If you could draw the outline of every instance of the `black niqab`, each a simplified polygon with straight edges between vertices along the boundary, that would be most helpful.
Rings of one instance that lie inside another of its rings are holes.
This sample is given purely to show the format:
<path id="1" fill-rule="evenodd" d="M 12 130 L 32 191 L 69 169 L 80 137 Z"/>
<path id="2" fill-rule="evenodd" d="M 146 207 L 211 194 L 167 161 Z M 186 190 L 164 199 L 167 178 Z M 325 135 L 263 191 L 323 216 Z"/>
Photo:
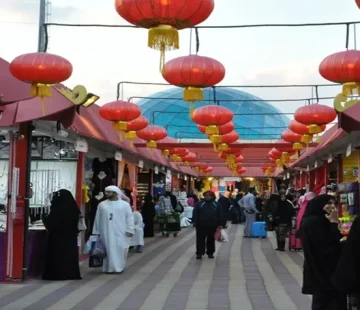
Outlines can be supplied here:
<path id="1" fill-rule="evenodd" d="M 320 195 L 310 201 L 308 205 L 301 224 L 300 233 L 304 254 L 304 272 L 303 286 L 302 290 L 304 294 L 310 294 L 336 291 L 331 282 L 331 278 L 334 273 L 341 253 L 342 247 L 340 240 L 342 236 L 339 231 L 337 224 L 331 223 L 326 219 L 325 215 L 324 206 L 335 197 L 329 195 Z"/>
<path id="2" fill-rule="evenodd" d="M 44 218 L 43 222 L 48 232 L 48 239 L 45 257 L 45 263 L 43 275 L 43 280 L 74 280 L 81 279 L 80 272 L 77 240 L 78 234 L 78 223 L 80 212 L 73 196 L 68 190 L 63 189 L 54 193 L 51 203 L 50 211 L 49 215 Z"/>
<path id="3" fill-rule="evenodd" d="M 147 193 L 144 198 L 144 203 L 142 207 L 141 214 L 142 214 L 145 227 L 144 228 L 144 237 L 154 237 L 154 218 L 156 214 L 155 208 L 155 204 L 154 204 L 152 195 L 149 193 Z"/>

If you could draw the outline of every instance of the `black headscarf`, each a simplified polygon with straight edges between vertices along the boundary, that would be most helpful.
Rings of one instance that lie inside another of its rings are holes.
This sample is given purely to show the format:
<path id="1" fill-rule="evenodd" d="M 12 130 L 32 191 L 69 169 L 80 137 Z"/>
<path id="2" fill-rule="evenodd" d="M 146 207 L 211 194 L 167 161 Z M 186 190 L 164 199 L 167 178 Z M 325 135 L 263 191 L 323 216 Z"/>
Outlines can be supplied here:
<path id="1" fill-rule="evenodd" d="M 308 206 L 307 204 L 306 210 L 304 214 L 304 218 L 307 217 L 320 217 L 326 220 L 325 215 L 326 212 L 323 209 L 326 204 L 331 200 L 336 200 L 333 196 L 325 194 L 322 194 L 309 201 Z"/>
<path id="2" fill-rule="evenodd" d="M 64 230 L 64 233 L 77 231 L 77 225 L 80 213 L 80 211 L 74 198 L 70 191 L 62 189 L 58 191 L 53 193 L 52 197 L 50 210 L 50 214 L 43 219 L 44 224 L 47 229 L 51 231 L 62 229 Z"/>

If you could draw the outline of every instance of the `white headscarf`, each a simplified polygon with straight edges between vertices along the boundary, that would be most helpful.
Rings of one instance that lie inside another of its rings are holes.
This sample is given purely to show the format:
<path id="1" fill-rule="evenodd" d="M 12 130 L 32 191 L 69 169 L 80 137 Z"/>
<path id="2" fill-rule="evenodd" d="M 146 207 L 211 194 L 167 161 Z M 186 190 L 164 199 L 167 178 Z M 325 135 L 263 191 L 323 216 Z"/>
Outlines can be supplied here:
<path id="1" fill-rule="evenodd" d="M 113 192 L 117 194 L 119 199 L 120 199 L 129 203 L 130 205 L 130 200 L 125 194 L 125 193 L 116 186 L 112 185 L 113 186 L 109 186 L 105 188 L 105 191 Z"/>

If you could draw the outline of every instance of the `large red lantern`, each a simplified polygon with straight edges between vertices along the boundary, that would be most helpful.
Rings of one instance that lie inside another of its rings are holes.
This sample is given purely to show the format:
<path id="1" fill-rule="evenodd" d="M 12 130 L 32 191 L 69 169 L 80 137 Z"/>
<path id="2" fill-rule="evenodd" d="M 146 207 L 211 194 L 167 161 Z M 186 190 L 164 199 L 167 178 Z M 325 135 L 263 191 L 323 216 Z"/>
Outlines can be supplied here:
<path id="1" fill-rule="evenodd" d="M 218 151 L 228 150 L 229 149 L 228 144 L 234 143 L 238 141 L 239 140 L 239 136 L 237 132 L 233 131 L 231 133 L 225 134 L 221 136 L 221 141 L 220 145 L 217 146 L 217 144 L 213 142 L 212 137 L 213 136 L 210 136 L 210 140 L 214 143 L 214 145 Z"/>
<path id="2" fill-rule="evenodd" d="M 182 157 L 182 161 L 186 164 L 184 165 L 189 165 L 190 162 L 195 162 L 197 158 L 196 154 L 195 154 L 191 152 L 190 151 L 187 155 Z"/>
<path id="3" fill-rule="evenodd" d="M 225 75 L 225 68 L 221 63 L 214 59 L 207 57 L 196 55 L 189 55 L 187 56 L 179 57 L 169 61 L 166 63 L 162 72 L 163 78 L 169 83 L 176 86 L 185 88 L 183 94 L 183 100 L 191 103 L 190 111 L 193 112 L 194 104 L 195 101 L 203 101 L 203 88 L 214 86 L 222 81 Z"/>
<path id="4" fill-rule="evenodd" d="M 235 128 L 235 126 L 233 122 L 229 122 L 223 125 L 218 126 L 219 135 L 214 135 L 211 137 L 217 137 L 218 141 L 216 141 L 216 143 L 220 143 L 221 141 L 221 135 L 223 135 L 232 132 Z M 206 126 L 200 125 L 196 126 L 198 127 L 199 131 L 205 134 L 206 132 Z"/>
<path id="5" fill-rule="evenodd" d="M 360 0 L 355 0 L 356 3 L 359 9 L 360 9 Z"/>
<path id="6" fill-rule="evenodd" d="M 167 137 L 157 142 L 157 144 L 169 144 L 177 143 L 177 140 L 173 138 L 169 137 Z M 158 145 L 158 150 L 159 148 L 162 152 L 162 155 L 166 157 L 168 157 L 170 155 L 170 151 L 168 147 L 160 146 Z"/>
<path id="7" fill-rule="evenodd" d="M 183 157 L 189 154 L 189 153 L 188 149 L 179 147 L 175 148 L 173 148 L 169 150 L 169 155 L 170 153 L 171 157 L 174 161 L 178 161 L 178 162 L 182 161 L 182 157 Z"/>
<path id="8" fill-rule="evenodd" d="M 161 140 L 167 137 L 167 131 L 163 128 L 158 126 L 150 125 L 145 128 L 146 129 L 141 130 L 136 133 L 138 138 L 148 141 L 147 142 L 146 146 L 150 148 L 156 148 L 157 146 L 157 141 Z"/>
<path id="9" fill-rule="evenodd" d="M 140 1 L 132 0 L 115 0 L 115 7 L 118 14 L 127 21 L 132 24 L 140 27 L 149 29 L 148 42 L 148 47 L 161 51 L 161 66 L 164 64 L 165 56 L 164 54 L 166 50 L 174 50 L 179 48 L 179 39 L 178 30 L 193 27 L 205 21 L 210 15 L 214 8 L 214 0 L 184 0 L 180 1 L 168 0 L 144 0 Z"/>
<path id="10" fill-rule="evenodd" d="M 240 175 L 245 173 L 246 171 L 246 169 L 244 168 L 238 168 L 237 171 L 238 174 Z"/>
<path id="11" fill-rule="evenodd" d="M 303 149 L 303 145 L 301 142 L 302 136 L 296 133 L 295 133 L 289 129 L 286 129 L 282 134 L 282 139 L 285 141 L 293 144 L 293 149 L 295 150 L 299 150 Z"/>
<path id="12" fill-rule="evenodd" d="M 115 101 L 106 104 L 100 107 L 99 112 L 100 117 L 106 120 L 113 122 L 113 128 L 118 131 L 126 131 L 128 130 L 127 126 L 128 122 L 132 121 L 138 118 L 141 114 L 141 109 L 135 104 L 130 102 L 120 101 Z"/>
<path id="13" fill-rule="evenodd" d="M 199 125 L 207 126 L 205 132 L 207 135 L 219 135 L 219 126 L 223 125 L 229 122 L 233 119 L 233 112 L 226 108 L 221 106 L 215 105 L 208 105 L 203 107 L 202 107 L 195 110 L 192 116 L 192 120 Z"/>
<path id="14" fill-rule="evenodd" d="M 131 121 L 127 122 L 127 130 L 125 134 L 125 137 L 128 139 L 135 139 L 136 137 L 136 132 L 141 130 L 147 127 L 149 123 L 147 119 L 144 116 L 140 115 L 139 117 Z"/>
<path id="15" fill-rule="evenodd" d="M 275 159 L 277 159 L 281 157 L 282 153 L 282 151 L 278 150 L 275 148 L 273 148 L 268 154 L 269 157 Z"/>
<path id="16" fill-rule="evenodd" d="M 301 123 L 295 120 L 292 120 L 289 125 L 288 127 L 290 130 L 294 132 L 302 135 L 302 139 L 301 142 L 305 143 L 309 143 L 312 141 L 313 137 L 313 135 L 308 131 L 310 131 L 309 126 Z M 320 128 L 321 132 L 325 131 L 326 127 L 326 125 L 321 125 Z"/>
<path id="17" fill-rule="evenodd" d="M 321 126 L 332 122 L 335 120 L 337 115 L 334 109 L 324 105 L 316 104 L 312 104 L 310 105 L 306 105 L 297 109 L 294 115 L 295 120 L 301 123 L 309 126 L 309 134 L 316 134 L 322 132 L 322 128 Z"/>
<path id="18" fill-rule="evenodd" d="M 40 53 L 30 53 L 18 56 L 10 64 L 9 69 L 12 75 L 19 80 L 24 82 L 31 83 L 31 96 L 37 96 L 43 99 L 52 95 L 51 90 L 51 86 L 65 81 L 72 75 L 73 68 L 70 62 L 64 58 L 53 54 L 38 52 Z M 45 114 L 45 107 L 43 103 L 43 114 Z"/>
<path id="19" fill-rule="evenodd" d="M 202 171 L 207 174 L 212 172 L 213 171 L 213 167 L 208 166 L 208 167 L 201 168 Z"/>

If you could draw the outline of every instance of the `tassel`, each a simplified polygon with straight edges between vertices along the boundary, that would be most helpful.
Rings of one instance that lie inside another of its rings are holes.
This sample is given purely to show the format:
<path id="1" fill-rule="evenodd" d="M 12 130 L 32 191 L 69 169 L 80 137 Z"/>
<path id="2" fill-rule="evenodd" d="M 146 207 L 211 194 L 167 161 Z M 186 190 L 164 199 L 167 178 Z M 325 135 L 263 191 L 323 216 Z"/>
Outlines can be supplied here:
<path id="1" fill-rule="evenodd" d="M 190 102 L 199 101 L 203 101 L 203 89 L 201 88 L 194 87 L 188 86 L 190 87 L 186 87 L 183 92 L 183 100 L 186 101 Z"/>
<path id="2" fill-rule="evenodd" d="M 205 134 L 210 135 L 219 135 L 219 130 L 217 125 L 211 125 L 207 126 L 205 130 Z"/>
<path id="3" fill-rule="evenodd" d="M 151 140 L 147 142 L 146 146 L 149 148 L 156 148 L 157 146 L 157 145 L 156 141 L 152 140 Z"/>
<path id="4" fill-rule="evenodd" d="M 195 106 L 195 105 L 194 101 L 192 101 L 191 103 L 190 101 L 189 114 L 191 120 L 194 112 Z"/>
<path id="5" fill-rule="evenodd" d="M 122 142 L 123 142 L 123 133 L 121 130 L 119 133 L 119 141 Z"/>
<path id="6" fill-rule="evenodd" d="M 42 109 L 42 114 L 44 117 L 46 113 L 45 106 L 45 102 L 44 98 L 47 97 L 51 97 L 52 95 L 52 91 L 50 85 L 38 83 L 32 83 L 31 86 L 30 90 L 31 96 L 36 97 L 40 97 L 41 101 Z"/>
<path id="7" fill-rule="evenodd" d="M 127 129 L 127 122 L 121 121 L 116 122 L 113 126 L 113 128 L 117 131 L 126 131 Z"/>
<path id="8" fill-rule="evenodd" d="M 165 51 L 167 51 L 179 49 L 179 37 L 178 30 L 172 26 L 168 25 L 159 25 L 149 29 L 148 36 L 148 46 L 153 49 L 160 51 L 160 71 L 163 72 L 165 61 Z"/>
<path id="9" fill-rule="evenodd" d="M 215 143 L 213 143 L 213 148 L 216 153 L 218 151 L 217 144 Z"/>
<path id="10" fill-rule="evenodd" d="M 304 143 L 310 143 L 312 141 L 313 137 L 313 136 L 308 134 L 304 134 L 301 138 L 301 142 Z"/>
<path id="11" fill-rule="evenodd" d="M 218 149 L 220 150 L 218 151 L 227 151 L 229 149 L 228 144 L 224 143 L 221 143 Z"/>
<path id="12" fill-rule="evenodd" d="M 316 124 L 313 124 L 309 125 L 309 133 L 312 134 L 317 134 L 322 132 L 320 131 L 322 131 L 320 126 Z"/>
<path id="13" fill-rule="evenodd" d="M 223 141 L 221 141 L 222 137 L 219 135 L 210 135 L 210 137 L 209 137 L 211 142 L 214 143 L 219 144 Z"/>
<path id="14" fill-rule="evenodd" d="M 320 144 L 321 142 L 321 137 L 319 136 L 317 136 L 316 141 L 316 143 Z"/>
<path id="15" fill-rule="evenodd" d="M 293 144 L 293 149 L 296 150 L 302 150 L 303 149 L 303 145 L 301 143 L 297 142 Z"/>
<path id="16" fill-rule="evenodd" d="M 137 131 L 129 131 L 125 133 L 125 138 L 128 139 L 135 139 L 137 137 L 136 132 Z"/>
<path id="17" fill-rule="evenodd" d="M 165 149 L 167 150 L 163 150 L 162 153 L 162 154 L 164 157 L 168 157 L 169 155 L 169 150 Z"/>

